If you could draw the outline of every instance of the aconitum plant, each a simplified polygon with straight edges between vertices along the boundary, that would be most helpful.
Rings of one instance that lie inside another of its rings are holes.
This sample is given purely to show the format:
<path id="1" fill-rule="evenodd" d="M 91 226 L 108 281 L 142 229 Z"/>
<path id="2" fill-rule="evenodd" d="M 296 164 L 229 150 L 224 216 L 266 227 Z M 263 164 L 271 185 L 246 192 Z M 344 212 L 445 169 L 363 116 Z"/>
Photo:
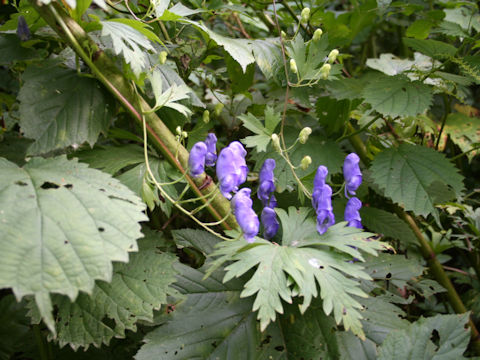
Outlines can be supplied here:
<path id="1" fill-rule="evenodd" d="M 205 163 L 205 159 L 207 152 L 207 146 L 203 141 L 195 143 L 190 152 L 188 163 L 191 176 L 197 177 L 204 172 Z"/>
<path id="2" fill-rule="evenodd" d="M 270 158 L 265 160 L 259 173 L 259 185 L 257 195 L 264 205 L 264 209 L 262 211 L 261 218 L 264 229 L 264 238 L 268 240 L 272 238 L 277 233 L 279 226 L 275 211 L 273 210 L 277 205 L 276 199 L 273 193 L 275 191 L 274 176 L 274 170 L 276 165 L 275 160 Z"/>
<path id="3" fill-rule="evenodd" d="M 335 218 L 333 212 L 331 197 L 332 195 L 332 190 L 330 186 L 325 183 L 326 176 L 328 175 L 328 169 L 324 166 L 319 166 L 316 173 L 314 180 L 314 186 L 312 196 L 312 203 L 317 215 L 317 230 L 320 235 L 324 234 L 330 226 L 332 226 L 335 222 Z"/>
<path id="4" fill-rule="evenodd" d="M 359 167 L 359 163 L 360 159 L 356 153 L 350 153 L 345 159 L 343 167 L 343 171 L 346 184 L 345 194 L 347 198 L 349 193 L 351 195 L 356 195 L 356 191 L 362 182 L 362 174 Z"/>
<path id="5" fill-rule="evenodd" d="M 362 206 L 362 202 L 357 198 L 355 197 L 351 197 L 347 203 L 344 213 L 344 220 L 348 222 L 348 226 L 355 227 L 359 229 L 362 229 L 363 227 L 361 223 L 361 217 L 359 213 L 359 209 L 360 210 Z"/>
<path id="6" fill-rule="evenodd" d="M 248 168 L 246 165 L 245 157 L 247 153 L 242 144 L 238 141 L 234 141 L 225 148 L 221 150 L 217 160 L 216 171 L 220 189 L 224 197 L 228 199 L 232 198 L 231 192 L 237 191 L 240 185 L 246 181 L 248 172 Z"/>
<path id="7" fill-rule="evenodd" d="M 258 217 L 252 208 L 253 203 L 250 196 L 251 194 L 251 189 L 247 188 L 241 188 L 232 199 L 231 203 L 234 215 L 238 223 L 244 234 L 245 240 L 250 243 L 254 242 L 255 238 L 259 231 L 259 221 Z"/>
<path id="8" fill-rule="evenodd" d="M 209 133 L 206 138 L 205 143 L 207 147 L 207 153 L 205 159 L 205 164 L 210 167 L 214 166 L 217 159 L 217 153 L 216 148 L 217 138 L 215 134 L 213 133 Z"/>

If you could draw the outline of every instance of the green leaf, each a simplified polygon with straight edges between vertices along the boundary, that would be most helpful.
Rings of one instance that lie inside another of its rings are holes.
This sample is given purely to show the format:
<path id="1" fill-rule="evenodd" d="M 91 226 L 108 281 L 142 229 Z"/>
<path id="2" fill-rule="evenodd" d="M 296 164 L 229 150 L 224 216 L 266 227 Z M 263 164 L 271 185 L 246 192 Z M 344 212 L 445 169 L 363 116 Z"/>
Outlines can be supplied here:
<path id="1" fill-rule="evenodd" d="M 377 360 L 377 350 L 374 342 L 368 339 L 362 340 L 350 332 L 338 332 L 337 339 L 341 356 L 341 359 L 348 360 Z"/>
<path id="2" fill-rule="evenodd" d="M 136 239 L 142 236 L 138 222 L 148 220 L 143 212 L 145 205 L 129 190 L 107 174 L 91 169 L 75 160 L 68 161 L 64 156 L 49 159 L 33 158 L 22 169 L 0 157 L 0 201 L 3 209 L 0 213 L 0 244 L 4 259 L 0 264 L 0 288 L 11 288 L 18 299 L 26 295 L 34 295 L 41 314 L 50 331 L 55 331 L 51 313 L 52 307 L 49 293 L 65 294 L 73 301 L 80 290 L 91 294 L 95 280 L 110 281 L 112 274 L 112 261 L 128 262 L 128 253 L 136 249 Z"/>
<path id="3" fill-rule="evenodd" d="M 394 359 L 398 360 L 409 359 L 448 359 L 455 360 L 464 358 L 462 355 L 465 351 L 468 345 L 470 335 L 470 331 L 466 327 L 469 317 L 469 313 L 459 315 L 439 315 L 425 319 L 421 319 L 416 322 L 411 324 L 408 329 L 391 332 L 379 349 L 379 359 Z M 439 338 L 438 346 L 430 340 L 434 331 L 438 334 Z"/>
<path id="4" fill-rule="evenodd" d="M 266 40 L 257 40 L 252 40 L 251 45 L 253 50 L 253 54 L 256 62 L 262 72 L 267 79 L 271 79 L 277 77 L 277 75 L 282 74 L 279 70 L 283 67 L 281 52 L 278 46 L 278 40 L 274 39 Z"/>
<path id="5" fill-rule="evenodd" d="M 240 93 L 248 90 L 253 83 L 255 68 L 254 64 L 249 64 L 246 69 L 246 71 L 243 71 L 239 63 L 237 62 L 227 53 L 225 57 L 225 61 L 227 66 L 227 71 L 229 78 L 231 81 L 231 88 L 234 93 Z"/>
<path id="6" fill-rule="evenodd" d="M 81 77 L 74 70 L 62 68 L 51 62 L 47 62 L 39 66 L 32 65 L 28 67 L 22 76 L 24 83 L 19 93 L 20 107 L 20 125 L 25 136 L 36 140 L 28 150 L 28 154 L 40 154 L 56 149 L 88 142 L 91 146 L 95 143 L 100 133 L 106 133 L 111 122 L 114 105 L 109 95 L 102 89 L 97 81 L 91 78 Z"/>
<path id="7" fill-rule="evenodd" d="M 325 86 L 330 93 L 331 97 L 332 97 L 338 100 L 353 99 L 361 99 L 363 90 L 363 84 L 360 80 L 353 78 L 342 78 L 341 80 L 337 80 L 331 81 L 326 82 Z"/>
<path id="8" fill-rule="evenodd" d="M 124 338 L 126 330 L 136 331 L 136 324 L 139 320 L 153 322 L 153 310 L 159 310 L 162 305 L 167 303 L 167 296 L 177 292 L 170 287 L 176 278 L 173 266 L 177 259 L 173 254 L 159 252 L 157 246 L 163 242 L 162 237 L 149 230 L 145 238 L 139 241 L 139 252 L 131 255 L 128 263 L 115 263 L 111 283 L 97 281 L 91 295 L 81 293 L 73 304 L 67 297 L 55 295 L 52 300 L 58 311 L 56 317 L 56 328 L 60 347 L 68 344 L 74 349 L 81 347 L 87 348 L 92 344 L 99 348 L 102 344 L 108 345 L 113 336 Z"/>
<path id="9" fill-rule="evenodd" d="M 319 79 L 321 75 L 319 71 L 320 67 L 325 63 L 324 61 L 330 51 L 327 50 L 328 44 L 328 36 L 324 35 L 317 41 L 312 41 L 305 43 L 303 38 L 298 34 L 287 47 L 289 57 L 295 60 L 297 65 L 298 75 L 301 80 L 314 80 Z"/>
<path id="10" fill-rule="evenodd" d="M 434 206 L 434 198 L 428 191 L 434 182 L 439 182 L 451 188 L 458 197 L 463 189 L 462 177 L 452 163 L 447 160 L 444 155 L 430 148 L 408 144 L 402 144 L 397 148 L 388 148 L 376 156 L 370 169 L 375 183 L 381 188 L 385 190 L 385 194 L 408 211 L 413 211 L 415 214 L 425 216 L 432 213 L 436 218 L 438 214 Z M 442 199 L 446 201 L 451 199 Z"/>
<path id="11" fill-rule="evenodd" d="M 366 102 L 370 104 L 374 109 L 384 115 L 393 117 L 400 116 L 414 116 L 427 110 L 431 106 L 433 94 L 430 87 L 418 81 L 412 81 L 401 75 L 395 76 L 380 76 L 366 86 L 363 92 L 363 96 Z"/>
<path id="12" fill-rule="evenodd" d="M 415 235 L 408 225 L 394 214 L 380 209 L 369 207 L 362 207 L 360 213 L 362 220 L 362 224 L 371 231 L 378 233 L 385 236 L 400 240 L 404 246 L 416 243 Z"/>
<path id="13" fill-rule="evenodd" d="M 146 36 L 141 32 L 124 23 L 116 21 L 101 21 L 102 27 L 102 36 L 108 36 L 111 38 L 114 52 L 118 55 L 122 54 L 126 63 L 130 65 L 135 75 L 139 76 L 141 72 L 145 69 L 148 63 L 146 51 L 154 51 L 153 47 Z M 136 23 L 140 23 L 137 20 Z"/>
<path id="14" fill-rule="evenodd" d="M 96 147 L 93 149 L 80 151 L 75 153 L 75 157 L 78 157 L 80 161 L 88 163 L 90 167 L 101 170 L 113 176 L 118 173 L 121 169 L 131 165 L 135 165 L 144 162 L 144 152 L 142 147 L 137 145 L 129 144 L 130 145 L 118 146 L 110 146 Z"/>
<path id="15" fill-rule="evenodd" d="M 0 360 L 8 360 L 13 358 L 15 352 L 23 350 L 22 347 L 22 342 L 27 341 L 30 328 L 28 318 L 25 316 L 27 311 L 23 304 L 16 301 L 13 295 L 5 295 L 0 300 Z"/>
<path id="16" fill-rule="evenodd" d="M 207 232 L 202 230 L 189 229 L 173 230 L 172 235 L 177 247 L 181 248 L 188 247 L 192 247 L 198 250 L 205 256 L 207 256 L 213 253 L 215 245 L 219 243 L 220 239 L 216 236 Z"/>
<path id="17" fill-rule="evenodd" d="M 265 152 L 267 149 L 267 147 L 271 140 L 271 136 L 274 132 L 275 129 L 280 122 L 281 118 L 280 114 L 275 112 L 273 108 L 268 105 L 265 109 L 265 127 L 253 114 L 249 113 L 246 115 L 241 115 L 237 117 L 242 120 L 244 127 L 245 127 L 257 135 L 247 137 L 241 140 L 247 147 L 256 148 L 257 152 Z"/>
<path id="18" fill-rule="evenodd" d="M 480 143 L 480 118 L 474 116 L 470 117 L 461 113 L 450 113 L 447 117 L 444 128 L 444 133 L 449 135 L 452 141 L 460 147 L 463 152 L 467 152 L 473 148 L 473 144 Z M 470 152 L 467 155 L 471 161 L 479 152 L 478 149 Z"/>
<path id="19" fill-rule="evenodd" d="M 292 297 L 297 296 L 304 298 L 299 310 L 305 313 L 313 298 L 318 297 L 317 282 L 320 288 L 320 296 L 323 300 L 323 310 L 327 315 L 332 312 L 337 323 L 343 322 L 346 329 L 350 329 L 363 339 L 364 337 L 360 321 L 362 317 L 359 311 L 361 305 L 352 296 L 367 296 L 360 288 L 358 282 L 352 279 L 370 279 L 360 264 L 348 262 L 354 256 L 362 260 L 361 250 L 374 254 L 385 246 L 379 242 L 366 239 L 373 234 L 363 232 L 355 228 L 345 227 L 345 222 L 334 225 L 321 237 L 315 230 L 315 224 L 312 218 L 307 217 L 309 210 L 303 209 L 297 210 L 291 206 L 288 213 L 281 209 L 277 209 L 283 230 L 282 246 L 258 238 L 254 244 L 246 246 L 243 240 L 221 244 L 219 250 L 211 256 L 221 256 L 222 261 L 228 260 L 229 251 L 234 262 L 226 267 L 224 282 L 243 275 L 255 266 L 257 270 L 246 284 L 240 297 L 247 297 L 256 294 L 253 310 L 258 310 L 258 317 L 262 331 L 268 324 L 276 319 L 276 313 L 283 313 L 282 299 L 288 303 L 292 303 Z M 295 290 L 290 289 L 289 278 L 296 284 Z M 333 253 L 332 248 L 340 251 Z"/>
<path id="20" fill-rule="evenodd" d="M 0 64 L 10 64 L 19 61 L 29 60 L 31 59 L 40 58 L 41 56 L 35 49 L 24 47 L 23 48 L 22 43 L 17 35 L 13 34 L 6 34 L 2 33 L 0 36 Z"/>
<path id="21" fill-rule="evenodd" d="M 425 39 L 429 36 L 430 31 L 434 24 L 430 21 L 422 19 L 414 21 L 408 28 L 407 27 L 406 34 L 409 38 L 410 37 L 417 39 Z"/>
<path id="22" fill-rule="evenodd" d="M 455 47 L 447 43 L 435 40 L 425 39 L 417 39 L 403 38 L 403 42 L 409 47 L 416 51 L 418 51 L 432 58 L 442 58 L 455 55 L 457 51 Z"/>
<path id="23" fill-rule="evenodd" d="M 350 110 L 351 104 L 350 100 L 338 100 L 325 96 L 318 99 L 315 105 L 316 108 L 316 112 L 319 122 L 327 129 L 328 133 L 334 133 L 340 131 L 343 127 L 345 122 L 349 119 L 350 115 Z"/>

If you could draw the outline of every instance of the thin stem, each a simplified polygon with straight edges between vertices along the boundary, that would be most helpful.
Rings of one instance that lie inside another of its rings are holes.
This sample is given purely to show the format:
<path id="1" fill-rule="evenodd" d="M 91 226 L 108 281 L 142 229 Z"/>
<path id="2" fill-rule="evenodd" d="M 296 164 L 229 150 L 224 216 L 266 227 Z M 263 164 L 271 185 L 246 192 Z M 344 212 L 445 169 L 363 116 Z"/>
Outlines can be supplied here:
<path id="1" fill-rule="evenodd" d="M 350 134 L 341 136 L 340 138 L 335 141 L 338 142 L 339 142 L 347 138 L 349 138 L 356 135 L 361 133 L 367 129 L 376 121 L 381 117 L 381 115 L 377 115 L 370 121 L 368 123 L 358 130 L 357 130 Z"/>
<path id="2" fill-rule="evenodd" d="M 442 118 L 442 122 L 440 130 L 438 136 L 437 141 L 436 139 L 435 149 L 438 150 L 438 148 L 442 133 L 444 129 L 446 122 L 447 117 L 451 110 L 450 107 L 450 99 L 444 94 L 443 96 L 445 107 L 444 111 L 445 109 L 444 115 Z"/>

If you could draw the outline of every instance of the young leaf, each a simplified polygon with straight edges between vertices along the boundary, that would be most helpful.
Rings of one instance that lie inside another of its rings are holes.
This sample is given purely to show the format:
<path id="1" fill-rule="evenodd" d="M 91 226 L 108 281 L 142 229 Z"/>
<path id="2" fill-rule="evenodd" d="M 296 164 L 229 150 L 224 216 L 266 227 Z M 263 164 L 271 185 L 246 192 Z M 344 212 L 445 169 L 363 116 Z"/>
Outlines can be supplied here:
<path id="1" fill-rule="evenodd" d="M 395 202 L 401 205 L 408 211 L 412 211 L 418 215 L 424 216 L 431 214 L 438 216 L 434 204 L 434 196 L 430 192 L 432 184 L 439 183 L 452 188 L 456 196 L 460 195 L 463 189 L 463 179 L 451 162 L 447 160 L 445 156 L 429 148 L 408 144 L 402 144 L 397 148 L 388 148 L 376 156 L 370 169 L 375 183 L 381 188 L 385 190 L 385 195 L 389 197 Z M 444 202 L 452 199 L 444 198 Z"/>
<path id="2" fill-rule="evenodd" d="M 146 50 L 155 51 L 154 47 L 152 46 L 147 37 L 139 31 L 124 23 L 116 21 L 101 21 L 102 27 L 102 36 L 109 36 L 112 40 L 114 52 L 118 55 L 122 54 L 126 63 L 130 64 L 135 75 L 138 76 L 145 68 L 147 64 L 147 56 L 145 53 Z"/>
<path id="3" fill-rule="evenodd" d="M 172 268 L 177 259 L 173 254 L 159 252 L 157 246 L 163 239 L 152 231 L 147 231 L 145 239 L 139 240 L 139 252 L 131 255 L 128 264 L 122 263 L 115 264 L 111 283 L 97 281 L 91 295 L 81 293 L 73 304 L 64 296 L 54 295 L 52 301 L 58 310 L 56 317 L 56 326 L 60 348 L 68 344 L 74 349 L 81 347 L 87 348 L 92 344 L 99 348 L 102 344 L 108 345 L 113 336 L 124 338 L 126 330 L 136 331 L 136 324 L 138 320 L 153 321 L 153 310 L 159 310 L 160 306 L 167 303 L 167 296 L 175 293 L 171 285 L 175 280 L 176 271 Z M 112 319 L 112 323 L 105 319 Z"/>
<path id="4" fill-rule="evenodd" d="M 407 77 L 400 75 L 395 76 L 379 76 L 364 88 L 363 95 L 365 102 L 369 103 L 374 109 L 384 115 L 393 117 L 400 116 L 414 116 L 427 110 L 431 106 L 433 94 L 430 87 L 418 81 L 411 82 Z"/>
<path id="5" fill-rule="evenodd" d="M 176 110 L 187 117 L 193 112 L 189 108 L 177 102 L 181 100 L 189 99 L 189 95 L 192 91 L 188 86 L 184 84 L 180 85 L 175 84 L 171 84 L 171 86 L 164 90 L 163 81 L 163 75 L 161 71 L 156 68 L 150 75 L 149 77 L 152 87 L 156 101 L 154 108 L 158 109 L 162 107 L 168 107 Z"/>
<path id="6" fill-rule="evenodd" d="M 110 124 L 114 107 L 111 98 L 100 86 L 96 80 L 85 77 L 80 77 L 76 71 L 69 69 L 63 68 L 52 62 L 46 62 L 40 66 L 32 65 L 28 67 L 22 76 L 24 83 L 19 93 L 20 107 L 20 126 L 26 137 L 36 140 L 28 150 L 28 154 L 41 154 L 52 150 L 86 142 L 93 146 L 101 132 L 106 133 Z"/>
<path id="7" fill-rule="evenodd" d="M 138 222 L 148 220 L 144 214 L 145 206 L 137 196 L 110 176 L 73 160 L 68 161 L 64 156 L 49 159 L 33 158 L 22 169 L 12 163 L 0 158 L 0 202 L 3 206 L 0 215 L 0 244 L 4 259 L 0 264 L 0 288 L 11 288 L 18 299 L 26 295 L 34 295 L 42 317 L 50 330 L 55 331 L 51 312 L 52 306 L 49 293 L 65 294 L 73 301 L 80 290 L 91 294 L 95 280 L 110 281 L 112 274 L 112 261 L 128 262 L 128 252 L 136 249 L 136 239 L 142 237 Z"/>
<path id="8" fill-rule="evenodd" d="M 470 332 L 466 327 L 468 321 L 469 313 L 459 315 L 439 315 L 429 318 L 423 318 L 411 324 L 408 328 L 403 330 L 393 331 L 389 334 L 379 349 L 379 360 L 394 359 L 402 360 L 405 359 L 425 359 L 429 358 L 434 359 L 464 359 L 462 355 L 465 351 L 468 345 Z M 439 337 L 438 346 L 430 340 L 435 332 Z"/>

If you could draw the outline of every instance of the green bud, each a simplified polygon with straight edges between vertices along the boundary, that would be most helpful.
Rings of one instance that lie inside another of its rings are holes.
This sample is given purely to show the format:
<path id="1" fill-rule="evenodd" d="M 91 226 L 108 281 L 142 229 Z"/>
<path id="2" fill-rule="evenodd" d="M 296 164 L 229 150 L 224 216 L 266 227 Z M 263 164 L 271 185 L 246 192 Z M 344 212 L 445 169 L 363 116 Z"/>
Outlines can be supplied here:
<path id="1" fill-rule="evenodd" d="M 290 68 L 293 73 L 297 74 L 298 70 L 296 63 L 297 62 L 293 59 L 290 59 Z"/>
<path id="2" fill-rule="evenodd" d="M 302 170 L 307 170 L 307 169 L 310 165 L 312 162 L 312 160 L 310 156 L 307 155 L 303 157 L 301 161 L 300 166 Z"/>
<path id="3" fill-rule="evenodd" d="M 202 119 L 205 124 L 209 123 L 210 119 L 210 114 L 209 110 L 205 110 L 203 113 Z"/>
<path id="4" fill-rule="evenodd" d="M 339 51 L 337 49 L 333 49 L 329 54 L 328 57 L 328 61 L 330 64 L 334 62 L 335 62 L 336 59 L 339 54 Z"/>
<path id="5" fill-rule="evenodd" d="M 281 153 L 282 152 L 280 144 L 280 141 L 278 135 L 275 133 L 274 132 L 271 136 L 271 138 L 273 145 L 274 149 L 279 153 Z"/>
<path id="6" fill-rule="evenodd" d="M 176 128 L 176 132 L 179 136 L 180 134 L 181 136 L 182 130 L 180 126 L 177 126 Z"/>
<path id="7" fill-rule="evenodd" d="M 308 21 L 310 17 L 310 8 L 307 7 L 303 9 L 301 13 L 301 23 L 306 24 Z"/>
<path id="8" fill-rule="evenodd" d="M 287 35 L 282 29 L 281 34 L 281 38 L 285 40 L 287 36 Z"/>
<path id="9" fill-rule="evenodd" d="M 330 71 L 331 69 L 331 65 L 327 63 L 328 64 L 324 64 L 320 69 L 320 72 L 321 76 L 323 79 L 327 79 Z"/>
<path id="10" fill-rule="evenodd" d="M 214 108 L 215 115 L 218 117 L 221 113 L 224 107 L 223 103 L 217 103 Z"/>
<path id="11" fill-rule="evenodd" d="M 188 138 L 188 133 L 186 131 L 182 131 L 181 135 L 184 139 Z"/>
<path id="12" fill-rule="evenodd" d="M 315 42 L 319 40 L 320 40 L 321 36 L 322 36 L 323 32 L 319 27 L 318 29 L 316 29 L 313 35 L 312 40 Z"/>
<path id="13" fill-rule="evenodd" d="M 309 136 L 312 132 L 312 130 L 310 127 L 306 127 L 302 129 L 299 134 L 299 141 L 301 144 L 305 144 L 307 141 Z"/>
<path id="14" fill-rule="evenodd" d="M 161 65 L 165 64 L 165 61 L 166 63 L 168 53 L 166 51 L 162 51 L 161 53 L 160 51 L 159 57 L 159 61 Z"/>

